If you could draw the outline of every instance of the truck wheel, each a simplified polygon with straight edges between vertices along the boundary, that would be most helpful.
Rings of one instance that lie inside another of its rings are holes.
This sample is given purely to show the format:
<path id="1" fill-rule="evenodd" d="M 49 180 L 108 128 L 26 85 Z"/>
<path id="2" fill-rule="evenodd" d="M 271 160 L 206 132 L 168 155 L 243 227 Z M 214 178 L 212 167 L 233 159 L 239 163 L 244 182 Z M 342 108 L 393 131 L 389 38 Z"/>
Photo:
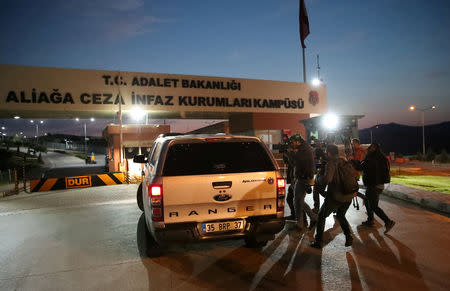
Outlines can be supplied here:
<path id="1" fill-rule="evenodd" d="M 151 258 L 158 257 L 164 254 L 164 249 L 156 242 L 151 233 L 148 229 L 146 223 L 145 219 L 145 215 L 146 214 L 142 213 L 139 219 L 137 227 L 137 242 L 140 258 L 146 258 L 150 257 Z"/>
<path id="2" fill-rule="evenodd" d="M 164 254 L 164 250 L 156 241 L 149 230 L 148 230 L 146 226 L 146 253 L 149 258 L 154 258 L 162 256 Z"/>
<path id="3" fill-rule="evenodd" d="M 137 193 L 137 197 L 136 195 L 137 200 L 137 204 L 140 210 L 143 211 L 144 211 L 142 194 L 142 183 L 141 183 L 138 188 Z"/>
<path id="4" fill-rule="evenodd" d="M 245 240 L 245 246 L 248 248 L 261 248 L 267 245 L 268 241 L 267 240 L 259 241 L 254 237 L 252 236 L 250 237 L 246 237 Z"/>

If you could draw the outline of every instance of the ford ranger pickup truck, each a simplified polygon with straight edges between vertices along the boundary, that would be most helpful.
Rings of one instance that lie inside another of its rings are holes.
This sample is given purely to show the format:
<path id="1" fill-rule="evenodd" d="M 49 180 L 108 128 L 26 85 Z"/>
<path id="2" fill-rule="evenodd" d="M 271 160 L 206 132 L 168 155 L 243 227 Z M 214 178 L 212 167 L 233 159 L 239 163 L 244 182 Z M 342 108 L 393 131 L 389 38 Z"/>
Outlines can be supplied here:
<path id="1" fill-rule="evenodd" d="M 145 164 L 143 170 L 143 178 L 137 192 L 137 205 L 144 212 L 147 234 L 151 239 L 152 245 L 147 247 L 151 257 L 161 255 L 164 248 L 170 242 L 190 242 L 215 239 L 244 238 L 247 247 L 262 247 L 284 228 L 285 181 L 273 156 L 264 143 L 257 137 L 218 135 L 184 135 L 162 134 L 156 139 L 148 156 L 140 155 L 134 157 L 134 162 Z"/>

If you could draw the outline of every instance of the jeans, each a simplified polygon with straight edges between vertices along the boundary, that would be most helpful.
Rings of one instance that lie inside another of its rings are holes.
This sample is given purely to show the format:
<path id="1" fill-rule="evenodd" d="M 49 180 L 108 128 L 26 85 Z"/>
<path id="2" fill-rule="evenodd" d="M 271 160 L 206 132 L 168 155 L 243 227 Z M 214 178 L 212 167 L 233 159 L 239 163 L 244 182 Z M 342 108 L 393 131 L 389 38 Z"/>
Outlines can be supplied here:
<path id="1" fill-rule="evenodd" d="M 295 217 L 295 213 L 294 198 L 294 189 L 295 185 L 293 184 L 291 184 L 288 189 L 287 195 L 286 197 L 286 201 L 290 209 L 291 213 L 292 216 Z"/>
<path id="2" fill-rule="evenodd" d="M 384 221 L 384 223 L 388 223 L 390 220 L 383 210 L 378 206 L 379 200 L 379 196 L 382 192 L 383 190 L 374 186 L 368 186 L 366 190 L 366 196 L 367 202 L 366 207 L 368 215 L 368 221 L 374 221 L 374 213 Z"/>
<path id="3" fill-rule="evenodd" d="M 334 211 L 337 211 L 336 217 L 346 237 L 351 235 L 350 227 L 345 215 L 351 203 L 352 202 L 346 202 L 344 203 L 336 201 L 334 199 L 326 197 L 324 203 L 320 209 L 318 215 L 317 227 L 316 232 L 315 240 L 318 242 L 322 242 L 325 223 L 326 218 Z"/>
<path id="4" fill-rule="evenodd" d="M 309 216 L 311 221 L 317 220 L 317 215 L 313 212 L 308 204 L 304 201 L 306 194 L 306 185 L 309 184 L 309 180 L 305 179 L 297 179 L 295 184 L 294 195 L 294 206 L 296 217 L 297 222 L 299 227 L 302 228 L 306 227 L 304 224 L 305 219 L 304 212 Z"/>

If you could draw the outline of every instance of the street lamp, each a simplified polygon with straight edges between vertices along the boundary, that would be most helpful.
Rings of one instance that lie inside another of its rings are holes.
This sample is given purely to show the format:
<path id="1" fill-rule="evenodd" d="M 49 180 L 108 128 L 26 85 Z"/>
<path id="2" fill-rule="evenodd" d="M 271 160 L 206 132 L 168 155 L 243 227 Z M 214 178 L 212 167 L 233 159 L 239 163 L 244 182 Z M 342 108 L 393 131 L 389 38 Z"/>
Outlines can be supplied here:
<path id="1" fill-rule="evenodd" d="M 42 120 L 38 121 L 40 122 L 36 121 L 36 124 L 35 121 L 34 120 L 30 120 L 30 123 L 34 124 L 35 123 L 36 129 L 36 136 L 35 134 L 36 139 L 36 143 L 37 143 L 39 135 L 39 123 L 42 124 L 45 122 Z"/>
<path id="2" fill-rule="evenodd" d="M 87 157 L 87 135 L 86 122 L 84 122 L 84 147 L 85 157 Z M 93 122 L 96 120 L 94 118 L 90 118 L 90 121 Z M 78 122 L 81 120 L 78 118 L 74 119 Z"/>
<path id="3" fill-rule="evenodd" d="M 422 108 L 417 108 L 416 106 L 412 105 L 409 108 L 409 110 L 413 111 L 417 110 L 421 111 L 422 132 L 422 141 L 423 155 L 425 155 L 426 151 L 425 147 L 425 143 L 424 126 L 424 115 L 425 111 L 432 110 L 437 108 L 437 106 L 433 105 L 428 107 Z"/>

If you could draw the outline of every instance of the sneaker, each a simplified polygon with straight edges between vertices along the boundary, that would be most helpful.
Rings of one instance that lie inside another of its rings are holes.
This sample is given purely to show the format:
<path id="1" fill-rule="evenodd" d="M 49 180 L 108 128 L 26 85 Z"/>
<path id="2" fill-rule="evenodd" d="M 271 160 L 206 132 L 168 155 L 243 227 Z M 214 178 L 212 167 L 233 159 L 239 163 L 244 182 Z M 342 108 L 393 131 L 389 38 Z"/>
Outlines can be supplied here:
<path id="1" fill-rule="evenodd" d="M 350 234 L 349 236 L 346 236 L 345 246 L 347 247 L 352 246 L 353 242 L 353 238 Z"/>
<path id="2" fill-rule="evenodd" d="M 368 220 L 361 223 L 362 226 L 370 227 L 373 227 L 374 225 L 374 221 L 372 220 Z"/>
<path id="3" fill-rule="evenodd" d="M 310 247 L 318 249 L 321 249 L 322 247 L 322 243 L 318 241 L 314 240 L 316 241 L 313 241 L 310 245 Z"/>
<path id="4" fill-rule="evenodd" d="M 387 234 L 394 226 L 395 225 L 395 221 L 391 220 L 389 222 L 385 224 L 386 229 L 384 233 Z"/>

